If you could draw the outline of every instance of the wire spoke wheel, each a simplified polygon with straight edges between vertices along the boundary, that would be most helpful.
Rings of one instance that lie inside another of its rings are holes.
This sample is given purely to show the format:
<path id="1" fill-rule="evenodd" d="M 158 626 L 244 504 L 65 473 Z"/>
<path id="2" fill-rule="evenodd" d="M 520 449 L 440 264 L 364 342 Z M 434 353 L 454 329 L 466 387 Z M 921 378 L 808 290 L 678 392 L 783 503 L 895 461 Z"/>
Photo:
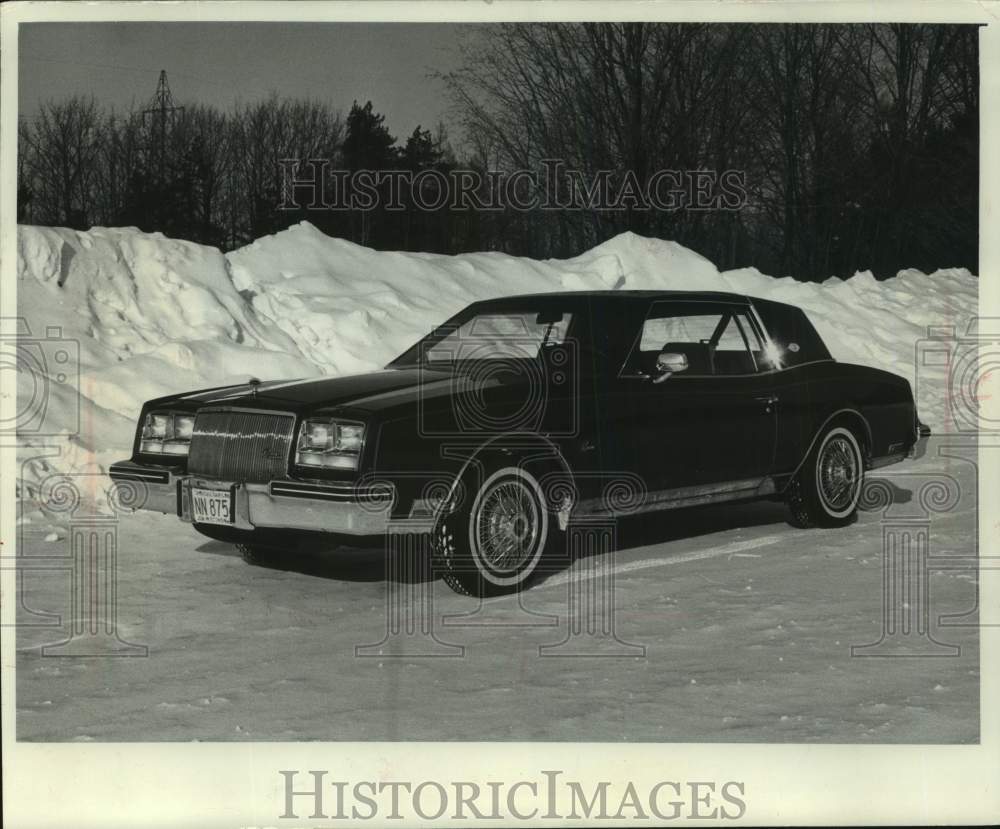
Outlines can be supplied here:
<path id="1" fill-rule="evenodd" d="M 861 482 L 860 461 L 854 448 L 846 438 L 838 435 L 826 442 L 821 451 L 817 465 L 817 487 L 825 506 L 833 512 L 841 512 L 855 503 Z"/>
<path id="2" fill-rule="evenodd" d="M 475 496 L 444 511 L 432 533 L 435 565 L 446 584 L 458 593 L 481 597 L 509 594 L 523 590 L 538 572 L 538 566 L 549 544 L 549 516 L 543 491 L 532 472 L 517 466 L 502 466 L 491 473 L 474 490 Z"/>
<path id="3" fill-rule="evenodd" d="M 843 527 L 855 520 L 865 476 L 865 456 L 857 434 L 845 425 L 836 424 L 826 429 L 814 442 L 800 468 L 789 484 L 786 495 L 791 514 L 791 523 L 798 527 Z"/>
<path id="4" fill-rule="evenodd" d="M 508 478 L 496 482 L 483 493 L 473 518 L 473 530 L 479 553 L 484 564 L 498 574 L 512 574 L 522 568 L 534 555 L 539 537 L 541 515 L 536 499 L 523 481 L 515 478 Z"/>

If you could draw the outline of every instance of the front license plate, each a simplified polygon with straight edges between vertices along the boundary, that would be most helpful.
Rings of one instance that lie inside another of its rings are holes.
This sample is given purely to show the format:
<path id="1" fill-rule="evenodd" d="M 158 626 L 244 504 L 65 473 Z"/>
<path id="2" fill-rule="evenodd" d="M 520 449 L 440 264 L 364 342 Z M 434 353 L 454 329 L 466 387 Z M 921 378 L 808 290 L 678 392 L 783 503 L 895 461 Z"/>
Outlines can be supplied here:
<path id="1" fill-rule="evenodd" d="M 202 523 L 229 525 L 233 523 L 232 506 L 232 493 L 228 490 L 212 490 L 197 488 L 191 488 L 193 522 Z"/>

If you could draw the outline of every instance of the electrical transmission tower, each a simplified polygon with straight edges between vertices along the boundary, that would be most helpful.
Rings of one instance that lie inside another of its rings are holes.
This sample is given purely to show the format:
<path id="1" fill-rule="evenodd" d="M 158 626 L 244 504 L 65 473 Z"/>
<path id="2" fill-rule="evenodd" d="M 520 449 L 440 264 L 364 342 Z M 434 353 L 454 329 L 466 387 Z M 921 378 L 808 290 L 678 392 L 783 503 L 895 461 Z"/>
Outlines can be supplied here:
<path id="1" fill-rule="evenodd" d="M 161 70 L 156 92 L 150 102 L 147 109 L 143 110 L 143 124 L 147 123 L 147 117 L 152 120 L 151 139 L 151 145 L 152 154 L 157 160 L 159 183 L 163 183 L 165 176 L 165 171 L 168 119 L 172 128 L 176 114 L 183 111 L 185 107 L 179 107 L 174 105 L 165 70 Z"/>

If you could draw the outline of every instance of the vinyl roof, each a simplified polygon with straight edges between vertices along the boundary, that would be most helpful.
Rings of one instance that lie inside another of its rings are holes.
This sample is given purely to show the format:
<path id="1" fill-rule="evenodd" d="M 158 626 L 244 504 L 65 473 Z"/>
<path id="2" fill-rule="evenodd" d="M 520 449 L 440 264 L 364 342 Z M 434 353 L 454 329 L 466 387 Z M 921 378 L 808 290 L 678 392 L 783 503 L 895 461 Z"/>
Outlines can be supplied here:
<path id="1" fill-rule="evenodd" d="M 550 302 L 565 304 L 588 299 L 610 300 L 615 302 L 646 301 L 658 299 L 671 300 L 738 302 L 754 301 L 773 302 L 772 300 L 760 300 L 754 297 L 731 292 L 713 291 L 649 290 L 596 290 L 594 291 L 569 291 L 514 295 L 479 301 L 475 305 L 491 304 L 510 306 L 524 300 Z"/>

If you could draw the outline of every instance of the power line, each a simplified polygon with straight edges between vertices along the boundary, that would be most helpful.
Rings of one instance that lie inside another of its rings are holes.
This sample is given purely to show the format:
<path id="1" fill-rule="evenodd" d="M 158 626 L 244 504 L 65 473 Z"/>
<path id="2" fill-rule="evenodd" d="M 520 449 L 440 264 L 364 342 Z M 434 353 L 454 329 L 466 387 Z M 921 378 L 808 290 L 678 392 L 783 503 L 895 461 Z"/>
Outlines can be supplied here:
<path id="1" fill-rule="evenodd" d="M 164 180 L 165 168 L 167 122 L 169 117 L 172 127 L 176 113 L 184 111 L 184 107 L 179 107 L 174 105 L 167 78 L 166 70 L 161 69 L 157 89 L 152 98 L 147 109 L 142 111 L 143 120 L 144 124 L 149 116 L 156 120 L 156 128 L 150 133 L 156 137 L 156 155 L 158 159 L 159 179 L 161 186 Z"/>

